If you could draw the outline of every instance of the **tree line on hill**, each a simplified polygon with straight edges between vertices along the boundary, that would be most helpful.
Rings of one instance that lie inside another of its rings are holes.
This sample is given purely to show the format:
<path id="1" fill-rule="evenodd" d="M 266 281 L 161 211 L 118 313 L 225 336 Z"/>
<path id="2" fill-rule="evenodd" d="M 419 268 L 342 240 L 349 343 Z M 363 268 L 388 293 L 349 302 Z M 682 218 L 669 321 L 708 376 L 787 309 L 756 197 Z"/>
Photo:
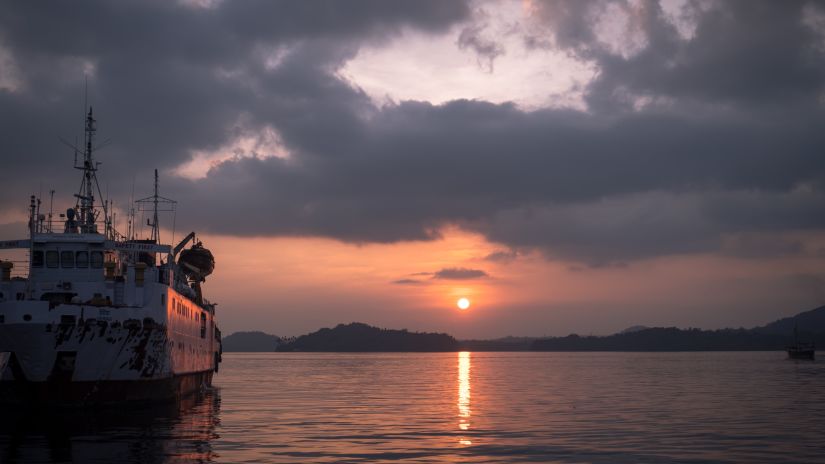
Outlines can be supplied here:
<path id="1" fill-rule="evenodd" d="M 428 352 L 457 351 L 458 343 L 452 336 L 441 333 L 428 333 L 410 332 L 406 330 L 397 330 L 376 328 L 362 323 L 351 323 L 349 324 L 340 324 L 334 328 L 324 328 L 312 333 L 295 338 L 279 345 L 277 351 L 319 351 L 342 352 L 378 351 L 397 352 Z"/>
<path id="2" fill-rule="evenodd" d="M 731 329 L 711 330 L 668 328 L 650 328 L 639 326 L 608 336 L 582 336 L 574 334 L 563 337 L 531 338 L 527 337 L 507 337 L 495 340 L 471 340 L 459 341 L 445 333 L 426 333 L 377 328 L 361 323 L 340 324 L 333 328 L 324 328 L 310 334 L 284 339 L 261 332 L 238 332 L 223 339 L 223 351 L 239 351 L 374 352 L 438 352 L 466 350 L 471 351 L 721 351 L 780 350 L 794 342 L 794 330 L 798 329 L 798 340 L 812 343 L 825 348 L 825 306 L 793 316 L 778 320 L 768 325 L 751 329 Z"/>

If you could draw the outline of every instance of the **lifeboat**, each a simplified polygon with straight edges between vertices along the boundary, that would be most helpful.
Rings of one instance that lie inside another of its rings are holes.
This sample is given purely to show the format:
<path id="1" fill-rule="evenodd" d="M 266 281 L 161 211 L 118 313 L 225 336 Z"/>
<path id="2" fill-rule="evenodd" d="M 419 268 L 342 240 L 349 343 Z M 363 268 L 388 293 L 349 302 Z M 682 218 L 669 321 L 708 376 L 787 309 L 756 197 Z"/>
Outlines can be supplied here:
<path id="1" fill-rule="evenodd" d="M 202 281 L 214 271 L 215 264 L 215 260 L 210 250 L 202 246 L 202 243 L 199 242 L 191 248 L 183 250 L 180 254 L 178 261 L 182 271 L 188 278 L 198 281 Z"/>

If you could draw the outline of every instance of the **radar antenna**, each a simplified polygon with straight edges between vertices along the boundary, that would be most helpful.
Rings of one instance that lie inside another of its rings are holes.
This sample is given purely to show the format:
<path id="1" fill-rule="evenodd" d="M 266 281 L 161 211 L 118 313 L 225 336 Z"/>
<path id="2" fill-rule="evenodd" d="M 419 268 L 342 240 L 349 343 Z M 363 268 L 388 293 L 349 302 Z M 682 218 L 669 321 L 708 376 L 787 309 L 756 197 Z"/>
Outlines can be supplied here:
<path id="1" fill-rule="evenodd" d="M 160 243 L 159 230 L 159 224 L 158 213 L 164 211 L 174 212 L 177 201 L 160 196 L 158 186 L 158 172 L 156 168 L 154 171 L 154 195 L 136 201 L 141 212 L 152 211 L 152 219 L 147 219 L 147 224 L 152 230 L 150 239 L 156 243 Z"/>

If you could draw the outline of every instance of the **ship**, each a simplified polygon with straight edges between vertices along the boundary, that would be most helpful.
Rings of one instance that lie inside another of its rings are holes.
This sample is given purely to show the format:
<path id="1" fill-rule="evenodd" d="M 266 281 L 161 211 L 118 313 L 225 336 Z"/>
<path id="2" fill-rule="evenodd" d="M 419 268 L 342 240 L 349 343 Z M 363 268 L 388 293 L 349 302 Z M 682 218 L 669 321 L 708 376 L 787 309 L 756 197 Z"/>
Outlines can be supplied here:
<path id="1" fill-rule="evenodd" d="M 786 347 L 786 351 L 789 359 L 806 360 L 815 360 L 815 344 L 812 342 L 799 342 L 797 326 L 794 326 L 794 343 Z"/>
<path id="2" fill-rule="evenodd" d="M 161 244 L 158 217 L 163 205 L 177 203 L 158 194 L 158 173 L 155 169 L 154 195 L 137 201 L 151 217 L 145 223 L 152 228 L 150 237 L 137 238 L 134 207 L 130 207 L 129 229 L 123 235 L 116 230 L 110 200 L 95 202 L 101 195 L 97 174 L 100 165 L 94 160 L 97 125 L 91 106 L 85 113 L 84 145 L 75 149 L 75 167 L 82 172 L 82 183 L 71 207 L 54 221 L 52 212 L 41 214 L 41 198 L 30 197 L 27 239 L 0 241 L 0 252 L 16 252 L 25 259 L 0 261 L 0 403 L 12 405 L 63 406 L 88 406 L 177 400 L 210 387 L 221 360 L 221 334 L 215 317 L 216 304 L 203 297 L 202 286 L 215 267 L 215 258 L 193 232 L 175 245 Z M 29 265 L 22 276 L 15 264 Z"/>

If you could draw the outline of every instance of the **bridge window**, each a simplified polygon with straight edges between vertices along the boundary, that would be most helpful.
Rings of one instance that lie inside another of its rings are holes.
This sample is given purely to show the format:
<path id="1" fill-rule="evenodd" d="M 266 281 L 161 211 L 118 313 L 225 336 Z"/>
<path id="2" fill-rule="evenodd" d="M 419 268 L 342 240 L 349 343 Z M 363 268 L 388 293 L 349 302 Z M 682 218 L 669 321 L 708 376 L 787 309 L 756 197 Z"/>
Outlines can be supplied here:
<path id="1" fill-rule="evenodd" d="M 92 251 L 90 257 L 91 257 L 90 262 L 92 268 L 99 269 L 103 267 L 103 253 L 100 251 Z"/>
<path id="2" fill-rule="evenodd" d="M 61 261 L 61 267 L 66 268 L 74 268 L 74 251 L 62 251 L 60 259 Z"/>
<path id="3" fill-rule="evenodd" d="M 76 254 L 75 264 L 77 268 L 88 268 L 89 262 L 89 256 L 87 251 L 78 251 Z"/>
<path id="4" fill-rule="evenodd" d="M 55 250 L 47 250 L 46 253 L 46 266 L 49 268 L 57 268 L 59 265 L 59 253 Z"/>
<path id="5" fill-rule="evenodd" d="M 41 250 L 36 250 L 33 252 L 32 259 L 32 265 L 33 267 L 42 268 L 44 264 L 44 252 Z"/>

